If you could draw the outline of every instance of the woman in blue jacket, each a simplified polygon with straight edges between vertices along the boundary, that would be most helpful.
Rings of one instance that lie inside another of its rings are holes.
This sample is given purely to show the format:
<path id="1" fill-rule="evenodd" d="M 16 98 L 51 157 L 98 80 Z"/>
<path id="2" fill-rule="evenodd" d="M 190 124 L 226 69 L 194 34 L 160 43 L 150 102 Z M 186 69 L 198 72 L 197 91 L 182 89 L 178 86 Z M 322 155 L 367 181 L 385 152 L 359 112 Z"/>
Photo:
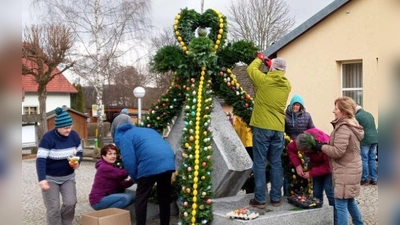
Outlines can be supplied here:
<path id="1" fill-rule="evenodd" d="M 170 220 L 171 186 L 171 178 L 172 174 L 175 170 L 175 158 L 173 150 L 158 132 L 151 128 L 137 127 L 132 124 L 125 123 L 119 126 L 114 136 L 114 141 L 121 151 L 122 160 L 125 168 L 131 177 L 137 184 L 135 204 L 136 225 L 146 225 L 147 204 L 153 187 L 157 181 L 157 193 L 160 211 L 160 225 L 168 225 Z"/>

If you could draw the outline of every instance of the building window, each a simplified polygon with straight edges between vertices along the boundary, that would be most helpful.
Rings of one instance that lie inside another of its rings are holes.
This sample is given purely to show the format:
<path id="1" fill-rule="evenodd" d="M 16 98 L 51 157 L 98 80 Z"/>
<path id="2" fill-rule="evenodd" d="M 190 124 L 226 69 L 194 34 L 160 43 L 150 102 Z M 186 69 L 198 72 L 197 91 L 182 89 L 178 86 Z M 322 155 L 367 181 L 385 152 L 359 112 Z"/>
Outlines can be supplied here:
<path id="1" fill-rule="evenodd" d="M 353 98 L 356 102 L 358 104 L 362 106 L 363 104 L 363 82 L 362 62 L 345 62 L 347 63 L 342 63 L 342 96 L 347 96 Z"/>
<path id="2" fill-rule="evenodd" d="M 27 114 L 38 114 L 38 107 L 36 106 L 27 106 L 29 107 L 24 107 L 24 112 L 25 116 Z"/>

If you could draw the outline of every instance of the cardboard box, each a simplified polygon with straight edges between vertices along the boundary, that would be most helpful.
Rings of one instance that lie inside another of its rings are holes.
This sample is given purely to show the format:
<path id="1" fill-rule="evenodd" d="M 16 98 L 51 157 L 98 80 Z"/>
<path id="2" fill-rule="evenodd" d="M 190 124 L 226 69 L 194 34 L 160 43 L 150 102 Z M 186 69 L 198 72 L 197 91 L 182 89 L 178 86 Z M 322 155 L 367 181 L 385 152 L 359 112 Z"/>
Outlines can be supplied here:
<path id="1" fill-rule="evenodd" d="M 81 224 L 84 225 L 131 225 L 130 212 L 127 210 L 120 209 L 116 208 L 107 208 L 109 209 L 100 210 L 86 213 L 82 214 L 82 219 Z"/>

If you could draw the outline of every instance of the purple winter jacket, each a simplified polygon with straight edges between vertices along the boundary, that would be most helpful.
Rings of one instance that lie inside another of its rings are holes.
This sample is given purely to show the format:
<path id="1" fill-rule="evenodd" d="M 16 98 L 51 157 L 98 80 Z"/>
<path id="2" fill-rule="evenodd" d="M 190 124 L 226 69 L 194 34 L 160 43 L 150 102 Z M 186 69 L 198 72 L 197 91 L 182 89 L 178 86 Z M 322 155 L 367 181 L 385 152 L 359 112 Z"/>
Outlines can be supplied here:
<path id="1" fill-rule="evenodd" d="M 91 191 L 89 195 L 89 200 L 91 207 L 101 201 L 102 198 L 111 194 L 120 193 L 124 192 L 126 188 L 132 186 L 134 182 L 132 179 L 126 180 L 128 176 L 128 172 L 124 169 L 122 169 L 115 167 L 111 164 L 107 162 L 101 159 L 96 162 L 95 168 L 97 169 Z"/>

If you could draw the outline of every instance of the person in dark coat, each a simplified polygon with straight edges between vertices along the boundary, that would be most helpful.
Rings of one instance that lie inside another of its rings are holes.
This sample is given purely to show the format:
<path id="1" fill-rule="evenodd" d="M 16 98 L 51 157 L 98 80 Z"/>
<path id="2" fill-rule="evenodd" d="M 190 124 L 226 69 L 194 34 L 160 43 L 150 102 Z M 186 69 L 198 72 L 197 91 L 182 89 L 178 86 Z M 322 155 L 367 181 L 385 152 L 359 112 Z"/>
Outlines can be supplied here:
<path id="1" fill-rule="evenodd" d="M 285 113 L 285 133 L 289 136 L 291 140 L 294 140 L 297 136 L 305 131 L 305 130 L 310 129 L 315 127 L 311 115 L 306 110 L 303 98 L 300 95 L 296 94 L 291 99 L 290 103 L 287 107 Z M 291 169 L 291 167 L 286 167 L 285 170 L 285 174 L 283 183 L 283 187 L 284 195 L 286 196 L 290 195 L 289 190 L 288 192 L 289 187 L 287 174 Z M 282 156 L 284 163 L 288 161 L 287 156 L 287 152 L 284 151 Z"/>
<path id="2" fill-rule="evenodd" d="M 125 208 L 134 203 L 134 196 L 128 193 L 124 193 L 126 188 L 131 186 L 135 183 L 129 176 L 128 172 L 124 169 L 114 166 L 117 159 L 118 151 L 117 147 L 112 144 L 110 144 L 103 147 L 100 152 L 101 158 L 96 162 L 95 167 L 97 169 L 91 191 L 89 195 L 89 202 L 93 209 L 98 210 L 109 208 Z"/>
<path id="3" fill-rule="evenodd" d="M 137 186 L 135 203 L 136 225 L 146 225 L 147 205 L 154 184 L 157 183 L 157 191 L 160 213 L 160 225 L 169 225 L 170 215 L 170 207 L 172 190 L 171 183 L 172 174 L 175 170 L 175 157 L 172 149 L 166 140 L 154 129 L 142 127 L 137 127 L 133 124 L 125 123 L 118 127 L 114 137 L 115 142 L 121 151 L 122 161 L 131 178 L 137 182 Z"/>
<path id="4" fill-rule="evenodd" d="M 116 117 L 114 119 L 111 125 L 110 132 L 113 139 L 114 141 L 114 136 L 117 128 L 122 124 L 128 123 L 133 124 L 133 122 L 131 118 L 128 114 L 128 109 L 125 108 L 121 110 L 120 114 Z"/>
<path id="5" fill-rule="evenodd" d="M 299 134 L 303 133 L 305 130 L 310 129 L 315 127 L 311 116 L 309 112 L 307 112 L 305 106 L 303 98 L 299 95 L 295 94 L 292 98 L 285 112 L 285 132 L 292 140 L 296 138 Z"/>
<path id="6" fill-rule="evenodd" d="M 366 111 L 359 105 L 357 107 L 357 111 L 355 116 L 357 120 L 364 130 L 364 138 L 360 141 L 361 156 L 363 168 L 362 172 L 361 185 L 365 186 L 369 184 L 374 185 L 378 185 L 378 178 L 376 164 L 376 159 L 378 140 L 378 131 L 377 131 L 374 118 L 372 114 Z"/>

